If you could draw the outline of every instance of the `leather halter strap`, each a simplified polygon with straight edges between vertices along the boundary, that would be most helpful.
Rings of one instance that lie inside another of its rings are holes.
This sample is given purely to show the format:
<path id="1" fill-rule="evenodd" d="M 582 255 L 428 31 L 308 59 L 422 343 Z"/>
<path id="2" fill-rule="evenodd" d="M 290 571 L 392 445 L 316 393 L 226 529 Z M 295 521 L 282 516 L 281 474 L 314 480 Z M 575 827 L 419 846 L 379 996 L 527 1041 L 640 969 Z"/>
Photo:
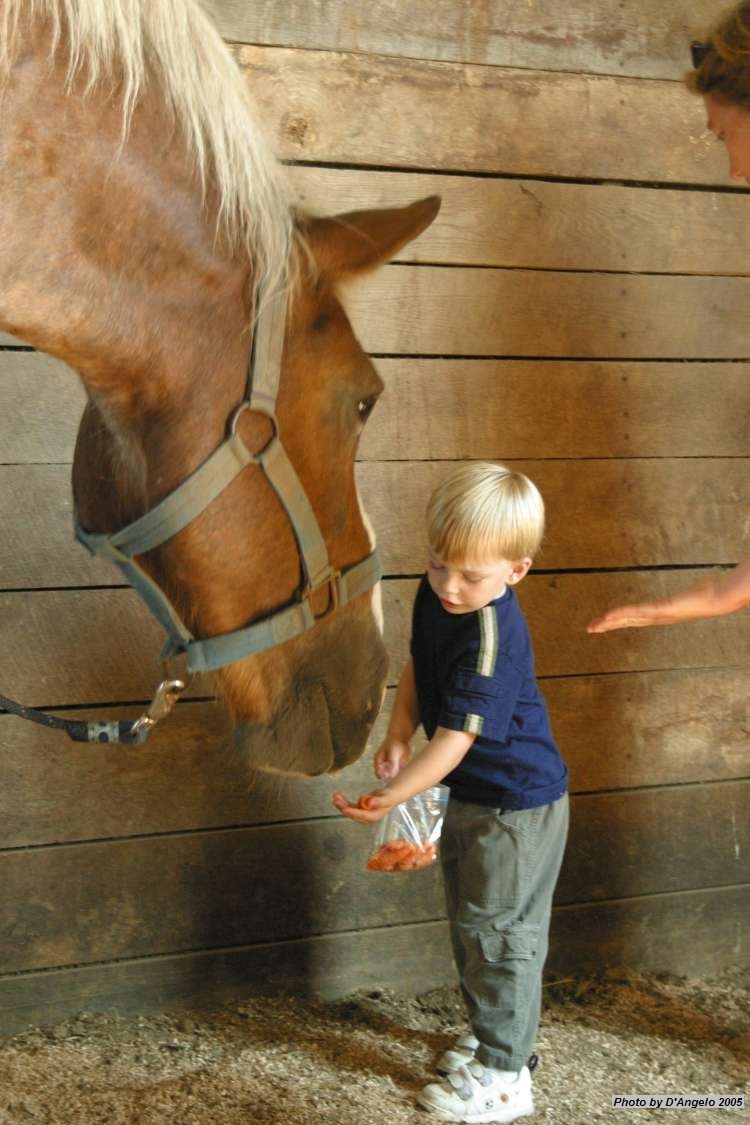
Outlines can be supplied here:
<path id="1" fill-rule="evenodd" d="M 211 671 L 284 642 L 306 631 L 338 606 L 342 606 L 374 586 L 382 576 L 377 550 L 341 573 L 333 568 L 314 512 L 298 476 L 281 442 L 275 411 L 278 394 L 287 310 L 286 293 L 262 299 L 250 358 L 246 398 L 232 414 L 227 437 L 191 475 L 147 513 L 114 533 L 87 532 L 75 521 L 75 537 L 93 554 L 115 563 L 168 634 L 162 653 L 164 659 L 184 652 L 189 673 Z M 166 542 L 189 524 L 251 463 L 259 466 L 274 489 L 291 522 L 300 556 L 302 580 L 297 599 L 267 616 L 229 633 L 202 639 L 195 638 L 179 616 L 169 598 L 137 562 L 137 557 Z M 247 448 L 239 434 L 236 422 L 245 410 L 262 413 L 272 421 L 273 435 L 265 447 L 257 453 Z M 312 595 L 326 585 L 329 591 L 328 609 L 316 617 L 312 608 Z"/>

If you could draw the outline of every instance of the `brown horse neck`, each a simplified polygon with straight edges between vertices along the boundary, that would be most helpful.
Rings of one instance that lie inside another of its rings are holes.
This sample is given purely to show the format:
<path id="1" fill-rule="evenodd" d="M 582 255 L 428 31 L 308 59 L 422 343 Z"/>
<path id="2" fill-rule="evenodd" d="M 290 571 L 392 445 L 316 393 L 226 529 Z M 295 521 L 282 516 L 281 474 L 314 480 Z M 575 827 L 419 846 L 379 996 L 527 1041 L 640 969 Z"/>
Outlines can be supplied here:
<path id="1" fill-rule="evenodd" d="M 66 66 L 64 55 L 50 64 L 42 26 L 37 40 L 20 56 L 4 93 L 0 132 L 0 327 L 66 362 L 81 375 L 90 397 L 85 428 L 98 435 L 76 462 L 75 475 L 83 509 L 87 508 L 86 476 L 130 478 L 124 493 L 134 498 L 145 490 L 151 504 L 177 484 L 221 439 L 228 411 L 242 395 L 249 338 L 248 264 L 237 259 L 219 235 L 210 187 L 205 198 L 179 131 L 166 127 L 159 91 L 152 90 L 143 97 L 125 142 L 120 99 L 86 94 L 81 77 L 69 95 L 61 98 Z M 107 516 L 100 494 L 97 501 L 98 514 Z M 124 490 L 105 486 L 104 497 Z"/>

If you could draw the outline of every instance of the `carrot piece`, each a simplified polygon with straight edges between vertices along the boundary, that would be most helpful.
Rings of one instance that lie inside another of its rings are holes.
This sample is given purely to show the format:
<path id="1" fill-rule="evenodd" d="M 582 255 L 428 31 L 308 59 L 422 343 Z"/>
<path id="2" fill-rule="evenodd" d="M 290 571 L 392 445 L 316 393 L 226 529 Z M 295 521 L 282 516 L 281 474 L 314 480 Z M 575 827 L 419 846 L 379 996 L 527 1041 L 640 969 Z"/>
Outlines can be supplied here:
<path id="1" fill-rule="evenodd" d="M 435 844 L 426 839 L 420 845 L 404 840 L 395 840 L 384 843 L 367 861 L 368 870 L 397 871 L 406 871 L 415 870 L 428 866 L 434 862 L 437 854 Z"/>

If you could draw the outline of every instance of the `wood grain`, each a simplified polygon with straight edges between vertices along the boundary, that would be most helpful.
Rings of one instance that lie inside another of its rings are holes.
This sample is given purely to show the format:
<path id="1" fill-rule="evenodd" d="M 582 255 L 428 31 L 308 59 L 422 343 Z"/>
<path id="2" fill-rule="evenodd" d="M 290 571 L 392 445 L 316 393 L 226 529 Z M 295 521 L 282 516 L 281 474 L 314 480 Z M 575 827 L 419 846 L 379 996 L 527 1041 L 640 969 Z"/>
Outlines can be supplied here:
<path id="1" fill-rule="evenodd" d="M 425 196 L 438 195 L 443 199 L 438 218 L 422 235 L 398 253 L 398 260 L 500 267 L 703 274 L 747 274 L 750 218 L 745 193 L 657 189 L 603 184 L 552 182 L 514 178 L 296 166 L 288 170 L 301 207 L 317 214 L 407 204 Z"/>
<path id="2" fill-rule="evenodd" d="M 560 360 L 404 359 L 380 358 L 375 364 L 387 387 L 364 431 L 358 455 L 362 460 L 417 460 L 545 458 L 716 457 L 747 457 L 750 452 L 750 407 L 746 390 L 750 365 L 729 363 L 569 362 Z"/>
<path id="3" fill-rule="evenodd" d="M 437 922 L 310 937 L 287 942 L 246 945 L 233 948 L 166 955 L 0 977 L 0 1035 L 11 1035 L 32 1025 L 50 1025 L 80 1011 L 159 1012 L 177 1007 L 201 1005 L 215 1008 L 223 1002 L 237 1004 L 247 997 L 289 995 L 336 999 L 361 989 L 382 988 L 387 965 L 393 974 L 393 987 L 420 992 L 455 981 L 445 923 Z"/>
<path id="4" fill-rule="evenodd" d="M 563 907 L 553 912 L 550 954 L 548 971 L 578 975 L 618 966 L 631 971 L 635 965 L 642 971 L 674 973 L 697 978 L 717 974 L 727 967 L 747 964 L 745 948 L 747 937 L 749 884 L 743 886 L 702 890 L 695 892 L 664 894 L 583 906 Z"/>
<path id="5" fill-rule="evenodd" d="M 389 987 L 412 994 L 455 983 L 446 923 L 437 921 L 310 937 L 294 941 L 151 957 L 0 977 L 0 1034 L 13 1034 L 31 1025 L 52 1024 L 82 1010 L 140 1012 L 197 1004 L 210 1007 L 251 996 L 289 994 L 337 999 L 360 990 L 382 988 L 387 967 Z M 548 970 L 550 977 L 600 972 L 606 968 L 675 973 L 693 977 L 714 975 L 731 966 L 744 964 L 741 940 L 746 937 L 748 886 L 655 895 L 643 898 L 554 909 Z"/>
<path id="6" fill-rule="evenodd" d="M 78 423 L 85 403 L 85 392 L 76 375 L 61 362 L 39 352 L 0 351 L 0 396 L 3 406 L 0 416 L 0 460 L 3 464 L 20 463 L 71 463 Z"/>
<path id="7" fill-rule="evenodd" d="M 675 82 L 431 62 L 349 53 L 246 46 L 234 50 L 268 130 L 283 159 L 308 162 L 565 178 L 691 184 L 726 184 L 727 160 L 705 129 L 705 114 L 700 101 Z"/>
<path id="8" fill-rule="evenodd" d="M 680 79 L 689 62 L 686 46 L 691 37 L 701 36 L 716 19 L 716 6 L 708 0 L 673 0 L 656 8 L 646 0 L 632 0 L 626 6 L 616 0 L 585 0 L 564 8 L 553 0 L 537 0 L 532 4 L 519 4 L 509 0 L 473 0 L 465 5 L 454 0 L 415 0 L 405 5 L 386 0 L 287 0 L 283 5 L 270 0 L 209 0 L 209 7 L 224 38 L 240 42 L 393 55 L 414 58 L 539 69 L 634 75 L 641 77 Z"/>
<path id="9" fill-rule="evenodd" d="M 606 359 L 747 359 L 750 355 L 747 309 L 750 305 L 750 278 L 712 278 L 623 275 L 391 265 L 364 279 L 350 282 L 344 290 L 345 303 L 363 347 L 370 353 L 402 355 L 589 358 Z"/>

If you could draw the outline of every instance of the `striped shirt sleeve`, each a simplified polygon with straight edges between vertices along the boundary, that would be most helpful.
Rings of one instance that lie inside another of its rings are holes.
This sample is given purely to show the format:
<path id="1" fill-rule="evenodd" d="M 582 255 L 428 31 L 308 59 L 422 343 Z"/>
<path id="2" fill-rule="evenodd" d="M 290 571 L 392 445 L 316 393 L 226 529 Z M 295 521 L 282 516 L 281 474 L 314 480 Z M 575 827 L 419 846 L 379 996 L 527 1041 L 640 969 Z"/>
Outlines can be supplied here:
<path id="1" fill-rule="evenodd" d="M 451 730 L 458 730 L 499 741 L 506 739 L 522 682 L 522 676 L 512 663 L 501 654 L 497 615 L 494 606 L 490 605 L 478 611 L 478 635 L 474 645 L 457 661 L 452 678 L 444 693 L 439 725 Z"/>

